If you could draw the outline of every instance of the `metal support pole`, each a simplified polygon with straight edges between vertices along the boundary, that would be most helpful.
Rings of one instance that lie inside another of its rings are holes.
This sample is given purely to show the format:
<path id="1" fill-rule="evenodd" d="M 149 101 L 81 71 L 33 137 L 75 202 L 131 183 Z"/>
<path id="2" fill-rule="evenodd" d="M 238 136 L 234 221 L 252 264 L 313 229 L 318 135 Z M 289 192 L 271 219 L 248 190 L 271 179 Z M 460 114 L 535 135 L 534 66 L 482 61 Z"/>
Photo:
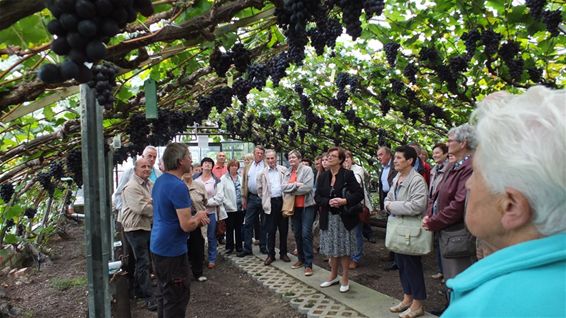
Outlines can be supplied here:
<path id="1" fill-rule="evenodd" d="M 102 107 L 98 106 L 95 97 L 94 91 L 85 84 L 80 85 L 82 152 L 85 221 L 86 250 L 88 283 L 88 306 L 90 318 L 111 317 L 108 277 L 108 267 L 110 244 L 108 239 L 109 223 L 107 203 L 107 188 L 106 176 L 107 172 L 105 166 L 102 117 Z"/>
<path id="2" fill-rule="evenodd" d="M 107 184 L 105 188 L 107 197 L 106 204 L 106 211 L 108 227 L 107 236 L 108 248 L 110 252 L 110 260 L 115 260 L 114 249 L 113 244 L 115 236 L 115 216 L 112 212 L 111 198 L 113 190 L 113 180 L 112 176 L 113 168 L 113 156 L 114 152 L 112 147 L 110 147 L 110 151 L 107 153 L 106 160 L 106 180 Z"/>

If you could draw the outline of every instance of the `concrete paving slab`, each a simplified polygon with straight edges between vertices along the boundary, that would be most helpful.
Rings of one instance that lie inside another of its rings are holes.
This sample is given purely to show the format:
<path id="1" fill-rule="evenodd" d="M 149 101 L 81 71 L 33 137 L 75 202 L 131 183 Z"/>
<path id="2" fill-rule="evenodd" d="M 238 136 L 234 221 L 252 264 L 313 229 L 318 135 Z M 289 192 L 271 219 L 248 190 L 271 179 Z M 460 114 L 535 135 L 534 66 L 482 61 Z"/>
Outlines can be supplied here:
<path id="1" fill-rule="evenodd" d="M 251 273 L 254 278 L 275 292 L 282 293 L 283 298 L 289 300 L 292 306 L 308 317 L 358 317 L 362 316 L 391 318 L 398 317 L 398 314 L 389 312 L 389 308 L 399 303 L 399 300 L 357 283 L 350 279 L 350 290 L 344 294 L 339 292 L 340 284 L 325 288 L 320 288 L 320 283 L 328 279 L 330 272 L 323 268 L 313 265 L 313 276 L 304 276 L 304 268 L 292 269 L 290 265 L 297 261 L 296 257 L 289 253 L 292 263 L 287 263 L 277 259 L 269 266 L 262 265 L 266 255 L 260 253 L 258 246 L 253 246 L 254 255 L 238 259 L 235 255 L 226 256 L 238 266 Z M 305 288 L 293 281 L 287 281 L 279 276 L 282 271 L 287 277 L 292 277 L 309 287 Z M 425 317 L 437 317 L 426 312 Z M 219 246 L 219 252 L 224 253 L 224 249 Z M 278 272 L 271 271 L 276 268 Z"/>

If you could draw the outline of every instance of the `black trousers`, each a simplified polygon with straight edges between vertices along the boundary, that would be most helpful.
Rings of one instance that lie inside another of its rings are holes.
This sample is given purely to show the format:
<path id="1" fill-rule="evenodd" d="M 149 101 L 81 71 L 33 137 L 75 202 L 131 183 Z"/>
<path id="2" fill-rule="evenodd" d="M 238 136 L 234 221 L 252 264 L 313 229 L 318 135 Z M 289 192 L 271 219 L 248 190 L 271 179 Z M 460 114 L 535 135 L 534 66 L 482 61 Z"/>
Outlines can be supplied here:
<path id="1" fill-rule="evenodd" d="M 188 275 L 189 267 L 187 254 L 183 254 L 175 257 L 166 257 L 158 255 L 152 253 L 158 282 L 157 300 L 158 304 L 158 318 L 172 318 L 185 317 L 187 307 L 190 297 L 190 281 Z"/>
<path id="2" fill-rule="evenodd" d="M 228 212 L 228 217 L 226 220 L 226 250 L 232 250 L 235 248 L 238 252 L 242 251 L 243 238 L 242 233 L 242 225 L 244 220 L 245 212 L 243 211 L 236 211 L 234 212 Z"/>
<path id="3" fill-rule="evenodd" d="M 188 259 L 190 263 L 193 276 L 196 279 L 203 275 L 204 257 L 205 241 L 202 234 L 200 226 L 194 230 L 189 233 L 189 238 L 187 242 L 188 250 Z"/>
<path id="4" fill-rule="evenodd" d="M 288 232 L 289 224 L 288 226 L 289 218 L 283 217 L 282 213 L 282 209 L 283 201 L 281 196 L 277 198 L 271 198 L 271 213 L 265 215 L 267 224 L 267 243 L 268 255 L 275 259 L 275 249 L 276 233 L 279 229 L 279 242 L 280 256 L 286 255 L 288 251 L 287 250 L 287 240 Z"/>
<path id="5" fill-rule="evenodd" d="M 399 269 L 400 279 L 404 294 L 411 295 L 417 300 L 422 300 L 426 299 L 426 292 L 421 256 L 414 256 L 395 253 L 395 261 Z"/>
<path id="6" fill-rule="evenodd" d="M 135 263 L 135 275 L 134 275 L 137 285 L 140 289 L 138 294 L 144 298 L 148 298 L 153 296 L 153 290 L 150 278 L 150 264 L 149 251 L 150 231 L 139 230 L 135 231 L 124 232 L 126 238 L 130 246 L 131 246 L 133 255 L 129 258 L 129 262 Z"/>

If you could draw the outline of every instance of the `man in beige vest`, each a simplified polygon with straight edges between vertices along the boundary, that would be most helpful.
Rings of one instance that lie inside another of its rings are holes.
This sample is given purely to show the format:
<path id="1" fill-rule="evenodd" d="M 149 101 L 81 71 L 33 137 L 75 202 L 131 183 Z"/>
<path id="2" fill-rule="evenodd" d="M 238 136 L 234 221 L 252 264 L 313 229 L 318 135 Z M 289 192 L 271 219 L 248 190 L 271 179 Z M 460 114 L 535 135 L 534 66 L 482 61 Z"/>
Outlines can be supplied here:
<path id="1" fill-rule="evenodd" d="M 147 159 L 141 158 L 135 162 L 134 173 L 129 181 L 124 187 L 122 193 L 122 210 L 119 216 L 119 221 L 123 227 L 125 237 L 132 249 L 135 262 L 135 280 L 139 289 L 139 294 L 145 299 L 148 310 L 154 311 L 158 308 L 154 300 L 149 270 L 150 266 L 149 253 L 149 245 L 153 212 L 151 193 L 152 184 L 149 178 L 152 168 L 150 163 Z"/>

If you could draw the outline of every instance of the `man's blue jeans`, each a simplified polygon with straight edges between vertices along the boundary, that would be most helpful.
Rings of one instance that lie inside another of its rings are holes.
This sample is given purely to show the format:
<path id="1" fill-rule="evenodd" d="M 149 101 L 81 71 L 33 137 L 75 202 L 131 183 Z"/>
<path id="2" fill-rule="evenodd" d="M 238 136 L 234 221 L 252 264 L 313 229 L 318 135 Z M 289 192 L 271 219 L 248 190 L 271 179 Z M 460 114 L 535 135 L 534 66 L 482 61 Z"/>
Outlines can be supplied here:
<path id="1" fill-rule="evenodd" d="M 250 194 L 247 199 L 247 206 L 244 221 L 244 252 L 252 253 L 252 239 L 253 235 L 254 223 L 258 215 L 263 214 L 263 210 L 261 201 L 260 197 L 256 195 Z M 265 222 L 262 222 L 261 227 L 260 244 L 260 248 L 266 249 L 266 241 L 265 239 L 266 235 Z"/>
<path id="2" fill-rule="evenodd" d="M 309 207 L 301 208 L 295 208 L 292 218 L 292 226 L 297 247 L 299 261 L 303 262 L 305 268 L 308 267 L 312 268 L 313 256 L 313 225 L 315 218 L 315 209 L 313 205 Z"/>
<path id="3" fill-rule="evenodd" d="M 363 254 L 364 241 L 363 234 L 363 223 L 359 223 L 356 227 L 355 229 L 356 233 L 356 252 L 351 256 L 351 260 L 357 262 L 355 263 L 359 263 Z"/>
<path id="4" fill-rule="evenodd" d="M 216 213 L 209 213 L 208 215 L 210 222 L 207 226 L 208 251 L 208 262 L 213 264 L 216 262 L 217 254 L 217 246 L 216 229 L 217 221 L 216 217 Z"/>

